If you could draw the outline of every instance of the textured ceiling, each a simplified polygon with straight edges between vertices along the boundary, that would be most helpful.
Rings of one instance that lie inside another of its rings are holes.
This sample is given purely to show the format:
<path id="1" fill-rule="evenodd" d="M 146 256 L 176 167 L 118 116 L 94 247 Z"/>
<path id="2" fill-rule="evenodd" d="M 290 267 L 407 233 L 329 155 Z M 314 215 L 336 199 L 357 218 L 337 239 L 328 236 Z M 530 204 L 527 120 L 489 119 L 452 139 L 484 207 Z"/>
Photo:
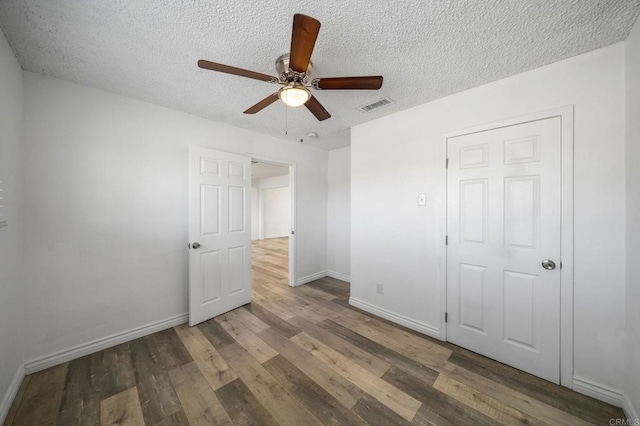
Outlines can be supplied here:
<path id="1" fill-rule="evenodd" d="M 299 143 L 300 138 L 313 130 L 321 137 L 304 142 L 327 149 L 348 145 L 350 126 L 626 39 L 640 9 L 640 0 L 469 0 L 431 1 L 343 0 L 315 1 L 303 0 L 241 1 L 173 0 L 0 0 L 0 25 L 24 69 L 103 89 Z M 316 77 L 382 74 L 385 79 L 381 91 L 313 92 L 334 117 L 320 123 L 304 108 L 286 110 L 280 101 L 252 117 L 241 112 L 277 89 L 276 85 L 199 69 L 195 64 L 200 58 L 275 75 L 274 60 L 289 49 L 292 17 L 297 11 L 318 18 L 322 24 L 313 57 Z M 396 104 L 367 115 L 357 108 L 383 96 L 391 97 Z"/>

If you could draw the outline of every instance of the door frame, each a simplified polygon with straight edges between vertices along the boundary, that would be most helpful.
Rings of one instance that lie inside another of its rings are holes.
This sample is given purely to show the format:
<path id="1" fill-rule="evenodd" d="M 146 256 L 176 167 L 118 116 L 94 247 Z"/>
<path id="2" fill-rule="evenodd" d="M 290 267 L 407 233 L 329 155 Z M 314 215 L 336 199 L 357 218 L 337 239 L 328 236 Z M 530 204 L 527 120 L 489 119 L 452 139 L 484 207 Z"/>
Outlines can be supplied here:
<path id="1" fill-rule="evenodd" d="M 574 193 L 573 170 L 574 146 L 574 104 L 552 109 L 514 117 L 443 133 L 444 157 L 443 163 L 447 161 L 448 139 L 480 132 L 557 117 L 561 119 L 561 260 L 560 283 L 561 287 L 560 316 L 560 385 L 572 388 L 573 374 L 573 336 L 574 274 Z M 440 326 L 442 339 L 447 341 L 447 325 L 445 321 L 445 315 L 447 307 L 447 246 L 445 245 L 444 254 L 441 259 L 441 313 L 442 311 Z M 448 171 L 445 166 L 442 174 L 444 185 L 445 202 L 441 206 L 442 241 L 445 241 L 447 233 L 447 200 Z"/>
<path id="2" fill-rule="evenodd" d="M 289 280 L 288 284 L 291 288 L 296 286 L 296 246 L 297 200 L 296 170 L 297 166 L 296 162 L 288 160 L 280 159 L 252 153 L 245 153 L 252 159 L 260 162 L 279 165 L 288 167 L 289 171 L 290 207 L 291 208 L 290 221 L 289 250 Z"/>

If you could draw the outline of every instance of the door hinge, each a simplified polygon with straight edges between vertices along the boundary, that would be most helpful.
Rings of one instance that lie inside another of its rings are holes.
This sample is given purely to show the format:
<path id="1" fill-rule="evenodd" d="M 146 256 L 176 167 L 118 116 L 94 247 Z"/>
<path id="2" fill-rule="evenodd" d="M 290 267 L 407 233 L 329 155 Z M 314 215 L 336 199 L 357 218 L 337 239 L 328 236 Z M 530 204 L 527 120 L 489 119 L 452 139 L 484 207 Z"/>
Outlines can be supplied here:
<path id="1" fill-rule="evenodd" d="M 445 238 L 445 245 L 448 245 L 448 235 L 446 235 Z"/>
<path id="2" fill-rule="evenodd" d="M 445 323 L 449 322 L 448 321 L 448 314 L 449 313 L 445 312 Z"/>
<path id="3" fill-rule="evenodd" d="M 291 233 L 291 235 L 294 235 L 295 233 L 296 232 L 292 230 Z"/>
<path id="4" fill-rule="evenodd" d="M 447 168 L 448 170 L 449 160 L 447 157 L 445 163 L 445 168 Z"/>

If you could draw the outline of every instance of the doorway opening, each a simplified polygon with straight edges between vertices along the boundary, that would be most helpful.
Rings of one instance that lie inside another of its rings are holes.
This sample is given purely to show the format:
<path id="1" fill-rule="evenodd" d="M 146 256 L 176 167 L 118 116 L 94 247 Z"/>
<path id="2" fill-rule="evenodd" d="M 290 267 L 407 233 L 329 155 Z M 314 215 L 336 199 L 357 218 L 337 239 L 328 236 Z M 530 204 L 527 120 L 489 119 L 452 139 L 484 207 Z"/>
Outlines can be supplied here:
<path id="1" fill-rule="evenodd" d="M 294 176 L 293 165 L 279 163 L 268 160 L 252 158 L 251 177 L 251 229 L 252 251 L 251 261 L 252 269 L 252 279 L 254 286 L 274 286 L 274 289 L 295 285 L 293 248 L 295 207 Z"/>

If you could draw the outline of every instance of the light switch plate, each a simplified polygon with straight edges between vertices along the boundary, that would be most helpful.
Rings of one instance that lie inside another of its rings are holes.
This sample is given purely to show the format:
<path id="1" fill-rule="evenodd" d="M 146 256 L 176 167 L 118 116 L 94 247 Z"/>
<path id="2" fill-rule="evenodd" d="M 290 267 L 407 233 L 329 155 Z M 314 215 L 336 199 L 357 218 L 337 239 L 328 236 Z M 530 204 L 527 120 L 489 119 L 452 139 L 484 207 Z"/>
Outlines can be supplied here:
<path id="1" fill-rule="evenodd" d="M 421 206 L 426 206 L 426 194 L 419 194 L 418 201 L 418 205 Z"/>

